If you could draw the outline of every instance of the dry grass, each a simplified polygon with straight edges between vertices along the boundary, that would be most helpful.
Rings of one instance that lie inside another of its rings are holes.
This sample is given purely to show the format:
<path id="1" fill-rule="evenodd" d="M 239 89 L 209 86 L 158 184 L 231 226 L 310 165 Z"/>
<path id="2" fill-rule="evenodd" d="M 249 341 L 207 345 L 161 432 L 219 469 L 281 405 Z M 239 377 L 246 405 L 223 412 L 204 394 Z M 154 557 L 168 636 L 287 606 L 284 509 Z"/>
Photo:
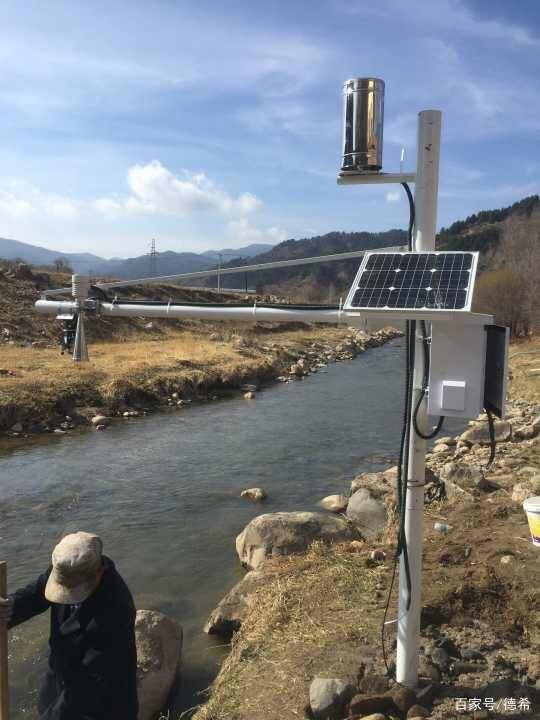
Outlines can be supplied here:
<path id="1" fill-rule="evenodd" d="M 386 565 L 368 569 L 363 555 L 348 551 L 348 544 L 330 548 L 320 543 L 314 543 L 307 555 L 285 558 L 269 568 L 269 583 L 259 590 L 251 611 L 234 640 L 232 650 L 213 686 L 210 701 L 195 714 L 195 720 L 242 720 L 257 717 L 267 720 L 303 717 L 310 681 L 318 674 L 356 679 L 362 668 L 362 658 L 370 657 L 370 647 L 377 636 L 380 619 L 376 607 L 375 590 L 388 573 Z"/>
<path id="2" fill-rule="evenodd" d="M 237 327 L 222 328 L 217 340 L 209 338 L 214 327 L 199 322 L 194 329 L 162 328 L 158 334 L 139 335 L 122 342 L 101 342 L 89 345 L 91 362 L 75 365 L 67 355 L 61 356 L 57 349 L 3 345 L 0 349 L 0 368 L 12 374 L 0 375 L 0 426 L 8 428 L 18 420 L 26 425 L 57 415 L 71 414 L 75 408 L 99 407 L 112 412 L 124 405 L 143 407 L 158 403 L 173 392 L 205 395 L 210 388 L 234 387 L 255 377 L 262 379 L 272 377 L 297 354 L 303 352 L 313 343 L 338 343 L 347 333 L 346 328 L 310 328 L 276 331 L 272 328 L 247 325 L 243 329 L 240 343 Z"/>
<path id="3" fill-rule="evenodd" d="M 518 398 L 522 398 L 532 402 L 540 403 L 540 374 L 533 374 L 532 371 L 540 368 L 540 338 L 534 338 L 530 340 L 512 344 L 510 350 L 510 363 L 511 373 L 510 392 L 511 396 Z"/>

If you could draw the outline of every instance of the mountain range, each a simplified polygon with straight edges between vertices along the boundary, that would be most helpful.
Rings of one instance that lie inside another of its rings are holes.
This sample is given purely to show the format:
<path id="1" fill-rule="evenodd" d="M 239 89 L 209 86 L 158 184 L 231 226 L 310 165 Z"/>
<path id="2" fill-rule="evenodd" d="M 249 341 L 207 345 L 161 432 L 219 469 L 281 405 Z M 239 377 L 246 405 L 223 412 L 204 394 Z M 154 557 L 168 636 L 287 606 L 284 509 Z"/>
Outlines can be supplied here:
<path id="1" fill-rule="evenodd" d="M 55 261 L 62 260 L 76 272 L 87 273 L 100 277 L 105 276 L 124 278 L 148 277 L 153 274 L 176 274 L 208 269 L 216 266 L 220 261 L 225 263 L 233 259 L 249 258 L 272 249 L 270 244 L 256 243 L 235 249 L 229 248 L 207 251 L 200 254 L 188 252 L 179 253 L 171 251 L 166 251 L 158 254 L 153 262 L 148 254 L 132 258 L 119 258 L 105 259 L 91 253 L 68 253 L 49 249 L 11 239 L 0 238 L 0 258 L 7 260 L 21 260 L 31 265 L 44 266 L 53 265 Z"/>
<path id="2" fill-rule="evenodd" d="M 33 265 L 49 265 L 59 258 L 63 258 L 76 272 L 90 272 L 95 277 L 140 278 L 164 274 L 170 275 L 214 268 L 220 261 L 223 267 L 230 267 L 359 250 L 406 244 L 406 232 L 397 228 L 383 232 L 331 232 L 324 235 L 297 240 L 291 239 L 274 246 L 263 244 L 253 244 L 242 248 L 207 251 L 201 254 L 168 252 L 159 253 L 152 264 L 149 254 L 127 259 L 116 258 L 105 260 L 89 253 L 61 253 L 11 240 L 0 239 L 0 258 L 11 259 L 19 258 Z M 437 250 L 481 250 L 480 269 L 484 270 L 491 266 L 501 246 L 508 243 L 510 238 L 528 238 L 540 240 L 540 197 L 534 194 L 505 208 L 482 211 L 441 229 L 437 237 Z M 350 285 L 358 266 L 358 259 L 316 265 L 296 266 L 289 269 L 259 271 L 249 276 L 249 286 L 268 292 L 307 302 L 336 302 Z M 244 286 L 243 274 L 222 276 L 221 287 L 236 288 Z M 205 284 L 210 287 L 217 285 L 213 277 Z"/>

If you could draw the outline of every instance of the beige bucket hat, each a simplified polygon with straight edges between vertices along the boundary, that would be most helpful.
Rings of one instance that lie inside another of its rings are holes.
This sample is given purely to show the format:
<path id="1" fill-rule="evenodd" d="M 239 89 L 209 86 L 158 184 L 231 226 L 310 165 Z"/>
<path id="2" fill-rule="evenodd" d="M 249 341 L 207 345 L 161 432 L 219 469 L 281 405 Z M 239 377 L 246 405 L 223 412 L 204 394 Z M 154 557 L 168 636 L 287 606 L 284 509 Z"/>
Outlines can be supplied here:
<path id="1" fill-rule="evenodd" d="M 96 575 L 102 564 L 102 542 L 98 535 L 80 531 L 65 536 L 54 549 L 52 555 L 52 562 L 53 568 L 45 588 L 45 597 L 49 602 L 61 604 L 77 604 L 83 602 L 92 594 L 96 587 Z"/>

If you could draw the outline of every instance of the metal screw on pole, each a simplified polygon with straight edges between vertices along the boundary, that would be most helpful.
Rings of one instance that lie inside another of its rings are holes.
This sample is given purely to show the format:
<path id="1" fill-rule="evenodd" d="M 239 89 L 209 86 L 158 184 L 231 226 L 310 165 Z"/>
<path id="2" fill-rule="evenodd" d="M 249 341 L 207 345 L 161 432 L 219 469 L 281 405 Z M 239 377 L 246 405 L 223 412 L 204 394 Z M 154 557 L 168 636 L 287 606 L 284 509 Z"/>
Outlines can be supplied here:
<path id="1" fill-rule="evenodd" d="M 9 691 L 8 668 L 7 621 L 0 621 L 0 720 L 9 720 Z M 0 565 L 0 597 L 7 597 L 7 563 L 1 560 Z"/>

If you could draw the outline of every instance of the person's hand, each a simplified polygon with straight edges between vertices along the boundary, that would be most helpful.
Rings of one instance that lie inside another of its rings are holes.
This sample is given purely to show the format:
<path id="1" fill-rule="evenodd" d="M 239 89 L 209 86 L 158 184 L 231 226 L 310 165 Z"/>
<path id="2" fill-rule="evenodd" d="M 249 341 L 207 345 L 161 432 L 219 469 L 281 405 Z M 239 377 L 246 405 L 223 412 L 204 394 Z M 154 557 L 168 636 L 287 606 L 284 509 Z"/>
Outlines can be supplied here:
<path id="1" fill-rule="evenodd" d="M 0 597 L 0 622 L 8 622 L 11 618 L 12 613 L 13 609 L 13 602 L 11 598 L 4 598 Z"/>

